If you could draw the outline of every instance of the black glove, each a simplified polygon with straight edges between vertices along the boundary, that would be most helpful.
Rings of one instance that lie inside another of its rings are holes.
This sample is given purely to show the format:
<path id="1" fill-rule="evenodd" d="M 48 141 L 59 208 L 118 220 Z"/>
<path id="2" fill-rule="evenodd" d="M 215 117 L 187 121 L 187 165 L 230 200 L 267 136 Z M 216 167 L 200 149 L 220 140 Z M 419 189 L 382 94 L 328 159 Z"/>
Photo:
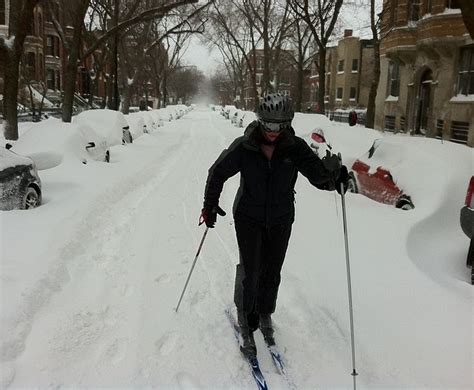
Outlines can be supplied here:
<path id="1" fill-rule="evenodd" d="M 343 184 L 343 191 L 344 195 L 346 193 L 349 186 L 349 182 L 350 176 L 349 176 L 347 167 L 343 164 L 340 169 L 339 174 L 335 182 L 336 190 L 340 195 L 341 193 L 341 184 Z"/>
<path id="2" fill-rule="evenodd" d="M 326 150 L 326 154 L 322 159 L 323 164 L 326 169 L 333 174 L 334 177 L 337 177 L 339 171 L 340 171 L 342 164 L 341 160 L 339 158 L 336 154 L 332 154 L 329 150 Z"/>
<path id="3" fill-rule="evenodd" d="M 218 206 L 204 206 L 204 207 L 201 212 L 200 220 L 199 221 L 199 225 L 205 223 L 208 228 L 214 228 L 217 218 L 217 213 L 221 216 L 225 216 L 226 212 L 223 210 L 217 205 Z"/>

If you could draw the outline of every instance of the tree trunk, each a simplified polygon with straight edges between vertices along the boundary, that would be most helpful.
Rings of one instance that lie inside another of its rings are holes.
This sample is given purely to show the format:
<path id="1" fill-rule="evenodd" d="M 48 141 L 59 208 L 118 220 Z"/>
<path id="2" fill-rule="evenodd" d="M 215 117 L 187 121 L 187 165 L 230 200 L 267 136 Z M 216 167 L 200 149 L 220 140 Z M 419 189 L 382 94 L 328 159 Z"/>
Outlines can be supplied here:
<path id="1" fill-rule="evenodd" d="M 71 122 L 73 111 L 73 105 L 77 72 L 77 67 L 82 41 L 82 32 L 85 16 L 89 2 L 89 0 L 82 0 L 78 3 L 74 3 L 78 7 L 70 13 L 74 15 L 73 26 L 74 30 L 72 40 L 70 43 L 68 57 L 66 64 L 66 69 L 64 79 L 64 86 L 63 84 L 64 94 L 62 112 L 62 118 L 63 122 Z"/>
<path id="2" fill-rule="evenodd" d="M 297 112 L 301 112 L 302 102 L 303 98 L 304 82 L 304 73 L 303 64 L 299 61 L 297 68 L 298 68 L 297 73 L 296 92 L 295 107 L 295 111 Z M 302 58 L 299 60 L 302 61 Z"/>
<path id="3" fill-rule="evenodd" d="M 380 42 L 377 29 L 375 18 L 375 0 L 371 0 L 371 27 L 373 39 L 374 51 L 374 61 L 373 72 L 374 76 L 371 83 L 369 94 L 366 117 L 365 127 L 370 128 L 374 128 L 375 122 L 376 99 L 380 76 L 381 71 L 380 68 Z"/>
<path id="4" fill-rule="evenodd" d="M 326 82 L 325 78 L 326 72 L 326 48 L 319 47 L 319 71 L 318 69 L 319 76 L 318 102 L 318 107 L 317 112 L 323 114 L 325 113 L 325 98 Z"/>
<path id="5" fill-rule="evenodd" d="M 19 66 L 23 50 L 23 46 L 27 33 L 27 27 L 33 17 L 33 10 L 39 0 L 15 0 L 15 6 L 11 1 L 9 28 L 9 37 L 13 37 L 13 47 L 7 47 L 3 38 L 0 42 L 0 55 L 3 59 L 4 69 L 4 103 L 3 110 L 5 122 L 4 125 L 4 135 L 7 140 L 18 140 L 18 112 L 17 108 L 19 73 Z"/>
<path id="6" fill-rule="evenodd" d="M 4 95 L 4 104 L 3 109 L 5 122 L 4 125 L 4 135 L 7 140 L 18 140 L 18 111 L 17 107 L 19 70 L 20 57 L 15 55 L 14 51 L 12 50 L 7 53 L 5 60 Z"/>
<path id="7" fill-rule="evenodd" d="M 131 86 L 128 81 L 127 79 L 122 85 L 122 104 L 121 111 L 124 115 L 129 114 L 130 105 L 131 97 Z"/>
<path id="8" fill-rule="evenodd" d="M 370 128 L 374 128 L 375 123 L 375 119 L 376 99 L 379 82 L 380 76 L 380 46 L 379 42 L 374 42 L 374 61 L 373 74 L 374 76 L 371 83 L 368 100 L 366 119 L 365 123 L 365 127 Z"/>

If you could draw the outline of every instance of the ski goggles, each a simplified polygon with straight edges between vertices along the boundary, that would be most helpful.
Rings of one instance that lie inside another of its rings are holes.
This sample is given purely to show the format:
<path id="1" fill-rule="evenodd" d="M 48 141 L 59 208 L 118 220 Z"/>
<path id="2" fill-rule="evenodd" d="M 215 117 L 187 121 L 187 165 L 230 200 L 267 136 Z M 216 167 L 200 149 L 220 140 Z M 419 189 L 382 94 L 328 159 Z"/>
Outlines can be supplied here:
<path id="1" fill-rule="evenodd" d="M 264 130 L 268 132 L 278 133 L 291 126 L 291 122 L 272 122 L 260 121 Z"/>

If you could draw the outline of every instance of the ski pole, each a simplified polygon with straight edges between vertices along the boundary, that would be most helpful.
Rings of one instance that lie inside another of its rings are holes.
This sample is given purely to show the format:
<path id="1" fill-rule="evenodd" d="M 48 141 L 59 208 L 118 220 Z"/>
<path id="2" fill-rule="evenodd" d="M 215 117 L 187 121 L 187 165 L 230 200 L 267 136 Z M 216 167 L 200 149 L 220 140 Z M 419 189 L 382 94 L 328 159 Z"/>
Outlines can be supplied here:
<path id="1" fill-rule="evenodd" d="M 201 250 L 208 231 L 210 227 L 206 227 L 199 246 L 191 268 L 186 281 L 182 292 L 176 308 L 175 311 L 177 313 L 183 297 L 190 279 L 196 263 Z"/>
<path id="2" fill-rule="evenodd" d="M 352 366 L 353 386 L 354 390 L 356 390 L 356 377 L 358 374 L 356 371 L 355 350 L 354 331 L 354 324 L 353 307 L 352 300 L 351 277 L 350 269 L 349 252 L 348 239 L 347 222 L 345 202 L 344 184 L 341 182 L 341 197 L 343 216 L 343 223 L 345 243 L 346 267 L 347 272 L 348 292 L 349 307 L 350 321 L 351 337 L 352 357 Z"/>

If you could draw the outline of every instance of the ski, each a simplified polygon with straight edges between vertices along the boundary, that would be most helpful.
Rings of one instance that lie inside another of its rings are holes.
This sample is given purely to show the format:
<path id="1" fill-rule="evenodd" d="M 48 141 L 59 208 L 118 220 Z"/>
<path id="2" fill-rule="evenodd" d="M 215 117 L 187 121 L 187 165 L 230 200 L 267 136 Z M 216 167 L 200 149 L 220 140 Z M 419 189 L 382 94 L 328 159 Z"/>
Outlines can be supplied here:
<path id="1" fill-rule="evenodd" d="M 271 356 L 274 365 L 279 374 L 285 379 L 289 388 L 293 390 L 296 389 L 296 386 L 289 376 L 286 370 L 285 363 L 285 361 L 279 351 L 275 343 L 273 346 L 266 343 L 267 348 Z"/>
<path id="2" fill-rule="evenodd" d="M 265 380 L 263 374 L 260 369 L 258 360 L 256 357 L 252 358 L 249 358 L 242 354 L 243 358 L 247 361 L 251 370 L 252 375 L 256 383 L 259 390 L 269 390 Z M 232 314 L 230 309 L 226 309 L 225 313 L 229 320 L 232 326 L 237 343 L 240 345 L 240 329 L 233 315 Z"/>

